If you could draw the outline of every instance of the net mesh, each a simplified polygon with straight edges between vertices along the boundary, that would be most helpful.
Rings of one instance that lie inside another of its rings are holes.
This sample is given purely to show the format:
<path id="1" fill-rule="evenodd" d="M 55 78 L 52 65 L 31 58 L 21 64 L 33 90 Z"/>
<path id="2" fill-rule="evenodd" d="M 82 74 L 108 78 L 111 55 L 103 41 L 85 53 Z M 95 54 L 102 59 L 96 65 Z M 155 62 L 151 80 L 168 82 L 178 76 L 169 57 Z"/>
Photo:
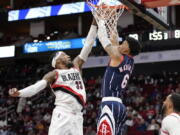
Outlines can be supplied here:
<path id="1" fill-rule="evenodd" d="M 108 38 L 113 39 L 117 38 L 118 36 L 117 25 L 119 17 L 121 16 L 124 10 L 125 6 L 117 0 L 88 0 L 87 3 L 89 5 L 90 9 L 91 10 L 93 15 L 96 20 L 97 24 L 101 21 L 99 20 L 103 20 L 105 24 L 108 35 Z"/>

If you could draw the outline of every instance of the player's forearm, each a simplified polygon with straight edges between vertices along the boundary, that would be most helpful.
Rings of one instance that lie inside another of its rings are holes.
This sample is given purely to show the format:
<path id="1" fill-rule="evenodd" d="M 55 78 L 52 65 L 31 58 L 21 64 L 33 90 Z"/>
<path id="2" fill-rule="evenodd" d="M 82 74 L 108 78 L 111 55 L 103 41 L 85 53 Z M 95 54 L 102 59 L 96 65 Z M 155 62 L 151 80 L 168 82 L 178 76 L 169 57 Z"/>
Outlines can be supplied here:
<path id="1" fill-rule="evenodd" d="M 39 81 L 36 83 L 21 90 L 19 90 L 20 95 L 18 96 L 21 97 L 30 97 L 36 94 L 42 90 L 47 87 L 47 81 L 46 80 L 43 80 Z"/>
<path id="2" fill-rule="evenodd" d="M 79 55 L 80 58 L 84 61 L 86 61 L 92 49 L 94 43 L 97 36 L 97 26 L 93 25 L 91 25 L 91 27 L 85 41 L 85 43 Z"/>
<path id="3" fill-rule="evenodd" d="M 120 55 L 117 47 L 113 46 L 112 45 L 112 44 L 108 37 L 107 30 L 106 30 L 104 22 L 103 21 L 99 23 L 98 28 L 99 26 L 98 31 L 98 36 L 102 46 L 103 46 L 104 49 L 108 54 L 111 58 L 117 58 L 121 57 L 118 55 Z"/>

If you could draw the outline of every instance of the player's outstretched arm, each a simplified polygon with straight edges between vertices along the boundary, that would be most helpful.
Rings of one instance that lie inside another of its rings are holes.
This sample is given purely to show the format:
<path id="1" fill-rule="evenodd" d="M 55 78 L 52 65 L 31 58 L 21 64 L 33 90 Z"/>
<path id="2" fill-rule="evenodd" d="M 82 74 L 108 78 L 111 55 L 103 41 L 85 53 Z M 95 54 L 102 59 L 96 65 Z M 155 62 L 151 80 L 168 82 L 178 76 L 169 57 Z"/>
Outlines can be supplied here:
<path id="1" fill-rule="evenodd" d="M 112 45 L 112 43 L 108 37 L 108 36 L 105 25 L 103 20 L 101 20 L 98 24 L 98 37 L 103 47 L 108 54 L 111 58 L 113 60 L 117 60 L 119 63 L 119 61 L 122 56 L 119 51 L 118 48 L 118 46 L 116 45 Z"/>
<path id="2" fill-rule="evenodd" d="M 85 63 L 92 49 L 92 47 L 94 43 L 97 36 L 97 25 L 95 19 L 93 19 L 90 29 L 86 38 L 86 40 L 84 45 L 79 55 L 75 58 L 73 62 L 76 68 L 81 69 L 83 64 Z"/>
<path id="3" fill-rule="evenodd" d="M 27 87 L 21 90 L 16 89 L 18 88 L 13 88 L 9 90 L 9 95 L 13 97 L 30 97 L 36 94 L 47 87 L 49 85 L 47 84 L 52 84 L 54 81 L 56 76 L 56 72 L 54 71 L 52 71 L 48 73 L 43 77 L 43 79 L 39 81 L 34 84 Z"/>

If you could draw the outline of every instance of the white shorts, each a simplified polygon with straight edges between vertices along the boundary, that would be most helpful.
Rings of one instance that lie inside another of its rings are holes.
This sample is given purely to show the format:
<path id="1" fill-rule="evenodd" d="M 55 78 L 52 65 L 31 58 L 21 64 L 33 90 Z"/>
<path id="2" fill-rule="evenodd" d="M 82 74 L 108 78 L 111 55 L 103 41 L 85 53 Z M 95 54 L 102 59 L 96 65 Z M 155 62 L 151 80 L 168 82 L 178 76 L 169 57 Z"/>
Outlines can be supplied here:
<path id="1" fill-rule="evenodd" d="M 48 135 L 83 135 L 83 116 L 81 112 L 72 112 L 68 111 L 63 108 L 60 107 L 56 107 L 53 111 L 52 117 L 51 119 L 51 123 L 49 128 L 49 132 Z"/>

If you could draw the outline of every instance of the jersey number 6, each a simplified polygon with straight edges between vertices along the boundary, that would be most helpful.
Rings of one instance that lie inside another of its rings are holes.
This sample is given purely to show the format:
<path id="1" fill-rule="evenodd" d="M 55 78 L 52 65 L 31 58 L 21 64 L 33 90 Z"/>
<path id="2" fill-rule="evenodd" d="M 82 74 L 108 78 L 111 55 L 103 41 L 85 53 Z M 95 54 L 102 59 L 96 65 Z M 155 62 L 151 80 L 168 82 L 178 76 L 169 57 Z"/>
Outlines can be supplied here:
<path id="1" fill-rule="evenodd" d="M 129 74 L 126 74 L 123 79 L 121 86 L 123 89 L 126 88 L 129 78 Z"/>

